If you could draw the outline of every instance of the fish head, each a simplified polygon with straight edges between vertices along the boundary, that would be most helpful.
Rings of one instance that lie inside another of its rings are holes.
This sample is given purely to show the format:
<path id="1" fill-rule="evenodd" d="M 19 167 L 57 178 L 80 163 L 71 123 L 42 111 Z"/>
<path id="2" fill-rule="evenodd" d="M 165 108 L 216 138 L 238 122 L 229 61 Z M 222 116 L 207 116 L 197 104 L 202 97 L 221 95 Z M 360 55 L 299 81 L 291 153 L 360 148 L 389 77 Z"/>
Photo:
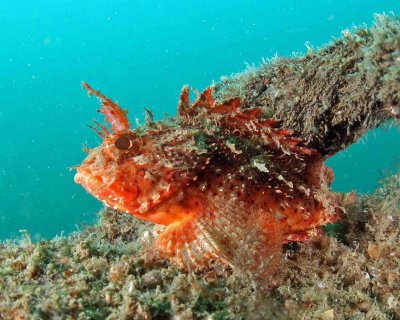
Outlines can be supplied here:
<path id="1" fill-rule="evenodd" d="M 144 215 L 153 208 L 169 198 L 176 193 L 179 182 L 177 178 L 179 169 L 165 165 L 160 157 L 156 136 L 149 134 L 143 137 L 130 130 L 123 130 L 104 137 L 102 144 L 89 152 L 85 160 L 77 168 L 77 172 L 75 176 L 75 182 L 82 185 L 88 192 L 108 206 L 114 209 L 135 215 Z"/>
<path id="2" fill-rule="evenodd" d="M 189 131 L 185 132 L 173 125 L 157 124 L 138 128 L 134 130 L 130 127 L 126 111 L 121 109 L 116 103 L 84 83 L 84 88 L 88 90 L 90 94 L 99 97 L 102 103 L 99 112 L 105 115 L 106 126 L 95 121 L 96 127 L 91 127 L 102 139 L 102 143 L 94 149 L 86 149 L 88 155 L 81 164 L 75 167 L 77 171 L 74 178 L 75 182 L 81 185 L 92 195 L 109 207 L 152 222 L 166 224 L 171 223 L 174 215 L 169 213 L 167 217 L 161 217 L 155 208 L 158 208 L 170 200 L 179 202 L 185 189 L 196 177 L 196 168 L 203 166 L 206 160 L 204 154 L 196 152 L 196 135 Z"/>

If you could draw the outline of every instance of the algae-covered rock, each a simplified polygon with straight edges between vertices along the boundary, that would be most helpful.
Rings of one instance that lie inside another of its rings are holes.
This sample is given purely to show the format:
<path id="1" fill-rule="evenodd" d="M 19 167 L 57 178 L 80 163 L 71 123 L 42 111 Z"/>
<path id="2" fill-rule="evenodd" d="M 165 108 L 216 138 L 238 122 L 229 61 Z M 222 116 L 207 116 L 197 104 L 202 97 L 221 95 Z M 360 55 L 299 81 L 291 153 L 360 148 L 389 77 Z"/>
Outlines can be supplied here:
<path id="1" fill-rule="evenodd" d="M 278 57 L 256 68 L 250 69 L 231 78 L 226 78 L 216 85 L 216 93 L 222 100 L 237 96 L 241 97 L 246 107 L 261 107 L 268 116 L 281 120 L 282 126 L 293 130 L 306 141 L 308 145 L 326 155 L 331 155 L 345 148 L 356 141 L 368 130 L 383 124 L 387 119 L 400 116 L 400 19 L 395 16 L 376 15 L 375 24 L 371 29 L 357 28 L 352 32 L 347 30 L 343 31 L 343 37 L 335 40 L 318 50 L 310 48 L 304 56 L 288 58 Z"/>

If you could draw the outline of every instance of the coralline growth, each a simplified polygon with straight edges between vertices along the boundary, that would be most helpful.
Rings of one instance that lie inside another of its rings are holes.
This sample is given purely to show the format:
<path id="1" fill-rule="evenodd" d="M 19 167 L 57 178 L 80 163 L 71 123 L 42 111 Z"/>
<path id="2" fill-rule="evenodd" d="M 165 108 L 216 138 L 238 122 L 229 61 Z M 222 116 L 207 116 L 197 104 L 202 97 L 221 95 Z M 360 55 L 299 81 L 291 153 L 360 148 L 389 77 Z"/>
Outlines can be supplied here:
<path id="1" fill-rule="evenodd" d="M 399 220 L 400 208 L 400 180 L 398 174 L 386 179 L 376 192 L 346 206 L 347 212 L 343 217 L 344 232 L 339 238 L 325 237 L 321 243 L 305 243 L 287 249 L 281 271 L 274 280 L 276 288 L 269 293 L 255 292 L 251 284 L 244 281 L 246 275 L 233 273 L 230 269 L 216 266 L 200 273 L 183 272 L 149 254 L 145 242 L 150 226 L 110 210 L 102 211 L 99 225 L 69 236 L 33 244 L 28 237 L 20 242 L 10 241 L 0 244 L 0 317 L 6 319 L 47 319 L 55 317 L 70 319 L 164 319 L 172 316 L 176 319 L 210 318 L 215 319 L 266 319 L 270 318 L 319 319 L 343 319 L 347 317 L 373 319 L 400 318 Z M 260 107 L 266 115 L 282 121 L 283 126 L 296 132 L 311 147 L 326 155 L 333 154 L 354 142 L 366 131 L 399 116 L 400 68 L 400 22 L 397 17 L 377 16 L 375 25 L 371 29 L 359 28 L 353 32 L 345 31 L 342 38 L 317 51 L 310 49 L 306 56 L 291 58 L 278 58 L 256 69 L 225 79 L 214 88 L 220 101 L 239 96 L 244 102 L 243 108 Z"/>

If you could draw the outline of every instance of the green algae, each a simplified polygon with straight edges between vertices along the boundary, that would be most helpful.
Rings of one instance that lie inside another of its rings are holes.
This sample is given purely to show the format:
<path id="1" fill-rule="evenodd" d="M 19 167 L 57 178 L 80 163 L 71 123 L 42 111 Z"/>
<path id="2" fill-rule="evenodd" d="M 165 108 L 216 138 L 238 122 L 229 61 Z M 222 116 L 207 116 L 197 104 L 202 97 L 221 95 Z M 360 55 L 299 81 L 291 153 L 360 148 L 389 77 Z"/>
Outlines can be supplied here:
<path id="1" fill-rule="evenodd" d="M 3 242 L 0 246 L 0 318 L 9 319 L 270 319 L 400 319 L 400 173 L 386 178 L 374 193 L 360 197 L 354 202 L 345 202 L 346 211 L 340 224 L 319 242 L 302 243 L 286 247 L 278 273 L 271 277 L 269 290 L 260 289 L 247 274 L 239 274 L 216 262 L 201 272 L 180 270 L 159 257 L 150 247 L 154 226 L 109 209 L 101 210 L 98 224 L 83 231 L 46 241 L 32 242 L 28 233 L 24 232 L 22 239 Z M 278 58 L 262 66 L 224 80 L 215 87 L 217 98 L 222 99 L 238 96 L 242 97 L 246 108 L 260 106 L 266 116 L 273 116 L 305 139 L 309 145 L 315 147 L 325 154 L 336 152 L 357 140 L 366 130 L 382 124 L 395 114 L 391 111 L 399 105 L 399 73 L 400 23 L 398 18 L 379 15 L 372 29 L 358 28 L 317 51 L 311 49 L 304 57 Z M 198 145 L 207 149 L 207 141 L 199 134 Z"/>

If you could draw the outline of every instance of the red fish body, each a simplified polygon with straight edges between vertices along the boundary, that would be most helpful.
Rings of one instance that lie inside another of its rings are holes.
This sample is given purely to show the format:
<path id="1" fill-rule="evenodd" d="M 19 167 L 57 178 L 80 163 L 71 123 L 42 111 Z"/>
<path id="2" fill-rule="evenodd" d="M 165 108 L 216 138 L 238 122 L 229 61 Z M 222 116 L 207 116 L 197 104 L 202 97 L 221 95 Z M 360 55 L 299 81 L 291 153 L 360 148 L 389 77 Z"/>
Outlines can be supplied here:
<path id="1" fill-rule="evenodd" d="M 264 117 L 260 109 L 242 109 L 238 98 L 218 104 L 213 98 L 209 87 L 191 105 L 187 86 L 182 91 L 178 108 L 178 117 L 174 120 L 149 123 L 134 130 L 130 128 L 125 112 L 108 98 L 84 84 L 89 93 L 98 96 L 102 102 L 101 111 L 112 128 L 100 125 L 96 130 L 103 139 L 103 143 L 90 152 L 82 164 L 78 166 L 75 181 L 108 206 L 136 217 L 160 225 L 159 232 L 155 245 L 159 252 L 180 265 L 191 268 L 205 266 L 212 259 L 218 259 L 231 265 L 252 269 L 262 276 L 270 273 L 279 261 L 282 244 L 291 241 L 304 241 L 321 235 L 321 226 L 337 221 L 340 209 L 337 205 L 337 196 L 328 189 L 334 175 L 324 164 L 325 159 L 316 151 L 305 147 L 301 140 L 293 136 L 290 131 L 279 127 L 275 121 Z"/>

